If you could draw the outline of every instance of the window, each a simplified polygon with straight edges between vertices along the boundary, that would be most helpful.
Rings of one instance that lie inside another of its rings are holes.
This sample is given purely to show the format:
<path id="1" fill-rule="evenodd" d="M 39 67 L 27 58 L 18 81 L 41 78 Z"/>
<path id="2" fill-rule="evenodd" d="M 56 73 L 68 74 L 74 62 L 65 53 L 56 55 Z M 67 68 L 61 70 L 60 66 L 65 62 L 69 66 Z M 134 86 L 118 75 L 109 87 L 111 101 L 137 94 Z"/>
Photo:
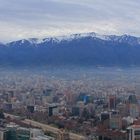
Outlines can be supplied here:
<path id="1" fill-rule="evenodd" d="M 140 130 L 137 130 L 133 133 L 136 135 L 140 135 Z"/>

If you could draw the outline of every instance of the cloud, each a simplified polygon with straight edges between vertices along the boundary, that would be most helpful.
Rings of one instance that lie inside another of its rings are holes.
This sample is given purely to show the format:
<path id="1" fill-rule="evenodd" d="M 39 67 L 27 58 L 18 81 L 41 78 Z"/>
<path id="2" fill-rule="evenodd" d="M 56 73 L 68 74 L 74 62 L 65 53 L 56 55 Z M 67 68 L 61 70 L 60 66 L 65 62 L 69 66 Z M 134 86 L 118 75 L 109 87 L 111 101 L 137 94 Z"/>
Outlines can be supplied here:
<path id="1" fill-rule="evenodd" d="M 124 34 L 126 33 L 139 36 L 140 34 L 139 26 L 140 22 L 140 9 L 139 0 L 109 0 L 108 1 L 102 0 L 0 0 L 0 41 L 7 41 L 12 40 L 29 37 L 44 37 L 48 36 L 61 35 L 80 32 L 92 32 L 90 31 L 97 32 L 103 34 Z"/>

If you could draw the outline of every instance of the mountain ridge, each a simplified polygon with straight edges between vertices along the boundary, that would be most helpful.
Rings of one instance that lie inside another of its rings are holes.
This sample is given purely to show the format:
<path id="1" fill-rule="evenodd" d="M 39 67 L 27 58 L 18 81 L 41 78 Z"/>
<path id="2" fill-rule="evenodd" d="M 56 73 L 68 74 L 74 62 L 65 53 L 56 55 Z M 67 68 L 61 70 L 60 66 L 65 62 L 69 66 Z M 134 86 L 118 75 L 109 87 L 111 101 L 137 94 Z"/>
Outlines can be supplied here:
<path id="1" fill-rule="evenodd" d="M 85 66 L 140 66 L 140 38 L 128 35 L 117 36 L 113 35 L 101 35 L 93 33 L 89 33 L 85 34 L 76 34 L 68 36 L 64 36 L 51 38 L 45 38 L 41 40 L 36 38 L 29 39 L 25 39 L 11 42 L 4 45 L 0 43 L 0 65 L 13 66 L 31 66 L 52 65 L 56 66 L 65 65 L 73 65 L 78 66 L 76 65 Z"/>
<path id="2" fill-rule="evenodd" d="M 43 42 L 47 42 L 52 41 L 56 43 L 60 43 L 62 41 L 71 41 L 75 39 L 77 39 L 89 37 L 100 39 L 104 41 L 110 41 L 122 43 L 122 42 L 129 43 L 133 45 L 133 44 L 137 45 L 135 44 L 140 44 L 140 37 L 137 37 L 126 34 L 122 35 L 118 36 L 120 35 L 101 35 L 94 32 L 89 32 L 91 33 L 83 33 L 75 34 L 60 36 L 49 37 L 43 38 L 34 38 L 22 39 L 14 41 L 12 41 L 8 43 L 0 43 L 0 45 L 2 44 L 6 46 L 10 46 L 9 45 L 14 43 L 19 42 L 22 44 L 22 43 L 27 42 L 35 45 L 45 43 Z"/>

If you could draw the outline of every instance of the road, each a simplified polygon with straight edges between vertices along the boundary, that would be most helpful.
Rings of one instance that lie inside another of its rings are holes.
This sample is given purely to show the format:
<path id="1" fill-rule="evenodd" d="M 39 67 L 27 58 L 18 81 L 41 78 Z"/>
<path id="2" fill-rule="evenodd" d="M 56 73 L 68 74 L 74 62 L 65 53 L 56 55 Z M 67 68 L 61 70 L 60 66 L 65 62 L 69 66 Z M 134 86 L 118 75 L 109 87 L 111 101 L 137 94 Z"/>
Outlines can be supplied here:
<path id="1" fill-rule="evenodd" d="M 22 122 L 29 125 L 36 127 L 40 127 L 41 128 L 45 131 L 48 131 L 53 133 L 54 134 L 58 134 L 60 131 L 60 129 L 53 127 L 49 125 L 48 125 L 38 122 L 28 119 L 24 119 L 26 120 L 21 120 L 21 122 Z M 85 140 L 87 139 L 83 136 L 73 133 L 69 133 L 70 139 L 71 140 Z M 16 116 L 9 114 L 5 113 L 6 118 L 8 116 L 10 116 L 10 118 L 15 119 L 16 119 L 20 116 Z"/>

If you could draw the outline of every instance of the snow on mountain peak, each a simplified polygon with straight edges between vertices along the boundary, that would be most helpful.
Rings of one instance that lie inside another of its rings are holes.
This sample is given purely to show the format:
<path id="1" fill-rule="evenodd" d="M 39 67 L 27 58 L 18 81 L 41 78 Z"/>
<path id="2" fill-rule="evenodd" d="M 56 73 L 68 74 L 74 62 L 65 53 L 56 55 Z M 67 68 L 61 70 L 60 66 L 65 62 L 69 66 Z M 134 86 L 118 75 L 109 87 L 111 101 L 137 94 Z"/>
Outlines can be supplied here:
<path id="1" fill-rule="evenodd" d="M 40 44 L 45 42 L 52 41 L 58 43 L 62 41 L 71 41 L 75 39 L 78 39 L 86 37 L 98 38 L 104 40 L 108 40 L 108 36 L 104 35 L 100 35 L 93 32 L 92 33 L 88 33 L 74 34 L 62 36 L 51 37 L 45 38 L 39 38 L 41 39 L 37 38 L 32 38 L 28 39 L 29 42 L 33 44 Z"/>
<path id="2" fill-rule="evenodd" d="M 18 42 L 20 45 L 25 44 L 27 43 L 32 45 L 33 44 L 34 46 L 38 46 L 38 44 L 42 44 L 46 42 L 59 43 L 63 41 L 70 41 L 83 38 L 89 37 L 102 40 L 105 41 L 111 41 L 121 43 L 127 43 L 131 45 L 135 45 L 140 44 L 140 38 L 128 35 L 125 35 L 127 34 L 121 36 L 111 35 L 102 35 L 92 32 L 90 33 L 84 33 L 78 34 L 74 34 L 63 36 L 50 37 L 44 38 L 33 38 L 18 40 L 20 41 L 10 42 L 13 44 Z M 8 44 L 10 44 L 9 42 Z"/>

